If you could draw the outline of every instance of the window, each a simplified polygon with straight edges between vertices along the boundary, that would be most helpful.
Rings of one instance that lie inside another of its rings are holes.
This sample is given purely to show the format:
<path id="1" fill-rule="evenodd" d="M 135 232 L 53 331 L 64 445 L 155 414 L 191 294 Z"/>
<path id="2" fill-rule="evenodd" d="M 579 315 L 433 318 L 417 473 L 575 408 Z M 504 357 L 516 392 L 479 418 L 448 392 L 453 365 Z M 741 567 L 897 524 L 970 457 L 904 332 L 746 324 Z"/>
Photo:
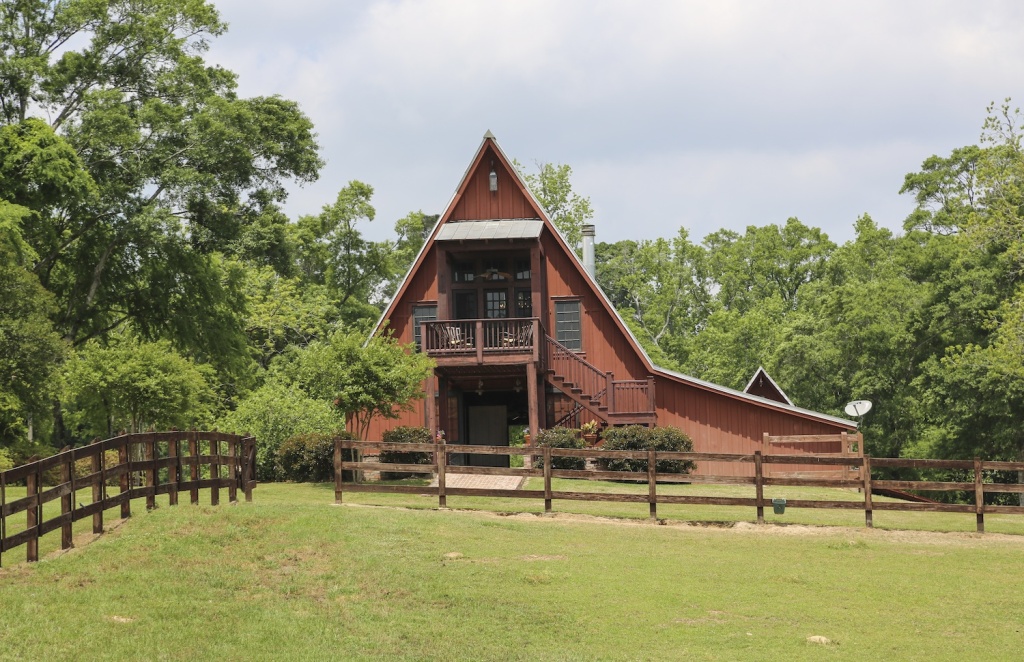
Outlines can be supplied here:
<path id="1" fill-rule="evenodd" d="M 577 350 L 582 349 L 581 336 L 581 311 L 580 300 L 561 300 L 555 301 L 555 314 L 556 340 L 567 348 Z"/>
<path id="2" fill-rule="evenodd" d="M 454 267 L 454 282 L 459 283 L 473 282 L 475 278 L 475 265 L 472 263 L 457 263 Z"/>
<path id="3" fill-rule="evenodd" d="M 508 317 L 508 292 L 504 289 L 490 289 L 485 291 L 485 316 L 490 319 Z"/>
<path id="4" fill-rule="evenodd" d="M 532 317 L 532 297 L 530 289 L 519 288 L 515 290 L 515 317 L 522 318 L 527 318 Z"/>
<path id="5" fill-rule="evenodd" d="M 477 290 L 458 290 L 454 292 L 455 300 L 455 319 L 478 319 L 477 308 Z"/>
<path id="6" fill-rule="evenodd" d="M 515 280 L 530 280 L 531 276 L 531 267 L 530 260 L 524 260 L 520 259 L 515 261 Z"/>
<path id="7" fill-rule="evenodd" d="M 437 305 L 420 305 L 418 306 L 413 306 L 412 312 L 413 330 L 414 341 L 417 349 L 422 349 L 421 326 L 421 322 L 437 320 Z"/>

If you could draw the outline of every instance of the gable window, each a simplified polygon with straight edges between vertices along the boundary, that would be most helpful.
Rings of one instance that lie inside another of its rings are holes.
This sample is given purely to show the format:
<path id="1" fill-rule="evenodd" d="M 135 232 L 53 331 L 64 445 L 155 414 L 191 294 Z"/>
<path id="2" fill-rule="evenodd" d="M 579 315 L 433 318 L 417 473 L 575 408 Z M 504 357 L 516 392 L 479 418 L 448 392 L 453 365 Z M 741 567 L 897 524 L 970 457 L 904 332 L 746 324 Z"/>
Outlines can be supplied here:
<path id="1" fill-rule="evenodd" d="M 418 349 L 422 349 L 421 324 L 423 322 L 437 320 L 437 306 L 436 305 L 417 305 L 412 308 L 413 335 L 415 344 Z"/>
<path id="2" fill-rule="evenodd" d="M 567 348 L 577 350 L 582 349 L 581 334 L 581 303 L 579 299 L 572 299 L 555 301 L 555 322 L 556 340 Z"/>

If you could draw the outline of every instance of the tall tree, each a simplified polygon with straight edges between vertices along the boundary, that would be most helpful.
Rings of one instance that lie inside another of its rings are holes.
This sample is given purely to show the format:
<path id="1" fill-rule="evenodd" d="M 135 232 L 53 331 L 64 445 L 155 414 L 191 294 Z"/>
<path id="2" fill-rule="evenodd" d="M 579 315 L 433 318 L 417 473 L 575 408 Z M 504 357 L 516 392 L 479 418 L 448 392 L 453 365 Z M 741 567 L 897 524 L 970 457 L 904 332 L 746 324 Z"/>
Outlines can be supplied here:
<path id="1" fill-rule="evenodd" d="M 572 167 L 566 164 L 537 163 L 537 173 L 524 173 L 524 167 L 517 161 L 513 161 L 514 166 L 521 173 L 526 184 L 545 210 L 554 224 L 577 254 L 581 251 L 582 236 L 581 232 L 582 226 L 593 218 L 594 213 L 589 197 L 581 196 L 573 190 L 571 181 Z"/>

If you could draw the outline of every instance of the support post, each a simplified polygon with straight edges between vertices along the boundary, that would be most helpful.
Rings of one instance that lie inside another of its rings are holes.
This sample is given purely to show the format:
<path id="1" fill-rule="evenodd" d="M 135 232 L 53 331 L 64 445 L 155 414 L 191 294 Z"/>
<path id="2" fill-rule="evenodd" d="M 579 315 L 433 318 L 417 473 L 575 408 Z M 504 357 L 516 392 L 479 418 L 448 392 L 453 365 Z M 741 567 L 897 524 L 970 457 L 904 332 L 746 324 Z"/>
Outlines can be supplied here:
<path id="1" fill-rule="evenodd" d="M 648 467 L 647 467 L 649 490 L 649 518 L 657 520 L 656 469 L 656 452 L 652 449 L 648 449 Z"/>
<path id="2" fill-rule="evenodd" d="M 540 428 L 540 418 L 538 390 L 539 390 L 539 382 L 537 365 L 531 362 L 526 365 L 527 377 L 528 411 L 528 423 L 531 442 L 536 441 Z"/>
<path id="3" fill-rule="evenodd" d="M 334 440 L 334 460 L 335 504 L 339 505 L 342 504 L 343 494 L 343 473 L 342 460 L 343 456 L 342 441 L 339 437 Z M 243 468 L 243 480 L 248 472 Z M 252 499 L 247 490 L 247 501 Z"/>
<path id="4" fill-rule="evenodd" d="M 483 351 L 485 342 L 483 326 L 483 320 L 479 320 L 475 322 L 475 330 L 474 339 L 476 354 L 477 364 L 482 365 L 483 363 Z"/>
<path id="5" fill-rule="evenodd" d="M 173 463 L 168 463 L 168 499 L 169 505 L 173 506 L 178 504 L 178 486 L 180 479 L 180 439 L 176 437 L 168 441 L 168 457 L 173 459 Z"/>
<path id="6" fill-rule="evenodd" d="M 865 526 L 873 529 L 872 479 L 871 474 L 870 456 L 862 456 L 863 462 L 862 468 L 865 511 Z"/>
<path id="7" fill-rule="evenodd" d="M 614 375 L 612 371 L 606 371 L 605 375 L 606 381 L 606 401 L 608 409 L 607 410 L 610 415 L 616 413 L 614 393 Z"/>
<path id="8" fill-rule="evenodd" d="M 975 498 L 976 520 L 977 532 L 984 533 L 984 494 L 982 478 L 982 467 L 980 459 L 976 457 L 974 458 L 975 490 Z"/>
<path id="9" fill-rule="evenodd" d="M 438 481 L 438 500 L 439 508 L 446 508 L 446 474 L 447 454 L 445 441 L 443 440 L 439 443 L 435 444 L 435 458 Z"/>
<path id="10" fill-rule="evenodd" d="M 246 502 L 252 502 L 252 491 L 255 480 L 255 439 L 252 437 L 248 437 L 243 440 L 244 455 L 243 464 L 243 488 Z"/>
<path id="11" fill-rule="evenodd" d="M 436 436 L 438 430 L 436 397 L 435 374 L 432 370 L 431 374 L 425 381 L 424 389 L 425 389 L 427 416 L 427 426 L 430 432 L 431 436 Z"/>
<path id="12" fill-rule="evenodd" d="M 26 497 L 36 497 L 33 503 L 26 510 L 26 527 L 30 530 L 38 526 L 40 509 L 37 495 L 39 490 L 40 478 L 38 470 L 26 476 Z M 38 529 L 36 529 L 31 539 L 26 542 L 26 562 L 34 562 L 38 561 Z"/>
<path id="13" fill-rule="evenodd" d="M 118 449 L 119 462 L 126 470 L 121 473 L 119 478 L 120 496 L 122 500 L 120 506 L 120 515 L 123 520 L 131 516 L 131 498 L 130 494 L 131 490 L 131 468 L 129 446 L 131 436 L 129 435 Z"/>
<path id="14" fill-rule="evenodd" d="M 210 476 L 212 481 L 211 486 L 211 505 L 215 506 L 219 505 L 219 501 L 220 491 L 219 487 L 220 473 L 220 464 L 219 460 L 220 448 L 220 439 L 218 434 L 214 433 L 209 440 L 210 458 Z"/>
<path id="15" fill-rule="evenodd" d="M 155 495 L 156 479 L 157 472 L 155 464 L 156 457 L 154 436 L 151 432 L 147 437 L 144 443 L 145 454 L 144 457 L 150 463 L 145 473 L 148 493 L 146 497 L 146 507 L 148 511 L 156 508 L 156 499 Z"/>
<path id="16" fill-rule="evenodd" d="M 72 454 L 69 449 L 68 454 L 68 460 L 61 465 L 61 482 L 66 485 L 70 484 L 70 492 L 61 497 L 61 513 L 62 517 L 65 521 L 62 522 L 61 529 L 62 534 L 61 545 L 62 550 L 71 549 L 73 545 L 72 517 L 73 513 L 75 492 Z"/>
<path id="17" fill-rule="evenodd" d="M 649 411 L 653 413 L 657 411 L 656 405 L 655 384 L 655 378 L 652 376 L 648 376 L 647 381 L 649 404 Z"/>
<path id="18" fill-rule="evenodd" d="M 91 466 L 93 473 L 100 473 L 99 477 L 94 479 L 92 485 L 92 499 L 93 503 L 105 502 L 105 497 L 104 490 L 106 481 L 105 474 L 105 452 L 101 450 L 92 456 Z M 103 534 L 103 506 L 100 510 L 93 514 L 92 520 L 93 524 L 93 534 Z"/>
<path id="19" fill-rule="evenodd" d="M 544 492 L 545 506 L 545 513 L 551 512 L 552 504 L 551 473 L 552 469 L 551 446 L 545 446 L 542 448 L 543 458 Z"/>
<path id="20" fill-rule="evenodd" d="M 199 505 L 199 491 L 197 483 L 199 479 L 199 446 L 196 429 L 191 429 L 188 434 L 188 444 L 190 461 L 190 480 L 192 484 L 190 491 L 190 504 Z"/>
<path id="21" fill-rule="evenodd" d="M 764 524 L 763 474 L 762 457 L 762 452 L 759 450 L 754 453 L 755 482 L 757 521 L 758 524 Z"/>
<path id="22" fill-rule="evenodd" d="M 238 444 L 236 438 L 232 436 L 228 438 L 227 442 L 230 461 L 228 465 L 228 477 L 229 481 L 228 488 L 228 495 L 229 503 L 237 503 L 237 482 L 238 475 L 237 471 L 238 461 Z"/>

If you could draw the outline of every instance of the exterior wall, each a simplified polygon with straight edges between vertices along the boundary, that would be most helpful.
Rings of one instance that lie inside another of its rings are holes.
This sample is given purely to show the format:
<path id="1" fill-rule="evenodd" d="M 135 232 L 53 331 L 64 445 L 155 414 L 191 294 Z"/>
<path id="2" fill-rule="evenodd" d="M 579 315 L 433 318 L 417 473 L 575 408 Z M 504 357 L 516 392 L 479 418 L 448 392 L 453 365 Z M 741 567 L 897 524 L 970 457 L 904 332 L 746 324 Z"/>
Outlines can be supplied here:
<path id="1" fill-rule="evenodd" d="M 692 438 L 695 452 L 709 452 L 749 454 L 762 449 L 762 434 L 780 435 L 836 434 L 851 428 L 808 419 L 796 414 L 775 410 L 689 385 L 664 376 L 656 376 L 656 393 L 658 425 L 679 427 Z M 704 462 L 698 464 L 696 475 L 753 475 L 753 465 L 727 462 Z M 836 452 L 834 447 L 824 443 L 821 448 L 786 449 L 781 447 L 773 450 L 784 454 L 804 452 Z"/>
<path id="2" fill-rule="evenodd" d="M 530 202 L 505 168 L 492 147 L 488 145 L 479 160 L 474 164 L 475 168 L 467 182 L 462 195 L 456 203 L 446 220 L 476 220 L 538 218 L 537 213 Z M 498 190 L 492 193 L 489 189 L 489 176 L 492 161 L 498 178 Z"/>
<path id="3" fill-rule="evenodd" d="M 545 314 L 544 324 L 549 335 L 554 335 L 553 307 L 549 298 L 564 296 L 581 296 L 582 348 L 586 360 L 604 371 L 613 371 L 616 380 L 646 379 L 649 373 L 627 337 L 620 329 L 597 295 L 572 263 L 571 258 L 564 254 L 556 239 L 546 232 L 542 237 L 542 246 L 547 258 L 546 266 L 547 291 L 549 300 Z"/>

